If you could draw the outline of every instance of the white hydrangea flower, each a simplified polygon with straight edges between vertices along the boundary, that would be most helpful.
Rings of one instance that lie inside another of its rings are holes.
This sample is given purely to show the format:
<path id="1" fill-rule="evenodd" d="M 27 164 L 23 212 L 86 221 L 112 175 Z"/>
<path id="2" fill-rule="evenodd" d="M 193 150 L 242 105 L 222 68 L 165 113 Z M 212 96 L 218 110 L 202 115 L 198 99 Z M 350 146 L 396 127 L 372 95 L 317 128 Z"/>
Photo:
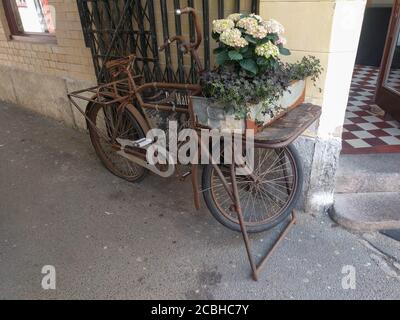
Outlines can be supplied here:
<path id="1" fill-rule="evenodd" d="M 263 23 L 264 27 L 266 27 L 269 33 L 275 33 L 279 35 L 283 34 L 285 31 L 285 30 L 282 24 L 277 21 L 273 19 L 269 19 L 268 21 L 264 21 Z"/>
<path id="2" fill-rule="evenodd" d="M 259 21 L 258 22 L 262 23 L 264 21 L 262 17 L 253 13 L 254 14 L 250 14 L 250 18 L 251 17 L 255 19 Z"/>
<path id="3" fill-rule="evenodd" d="M 248 43 L 242 36 L 242 34 L 240 30 L 236 28 L 228 30 L 227 30 L 222 33 L 220 37 L 220 41 L 225 44 L 231 47 L 240 48 L 247 47 Z"/>
<path id="4" fill-rule="evenodd" d="M 287 43 L 287 39 L 284 37 L 280 36 L 277 42 L 275 43 L 278 45 L 286 45 Z"/>
<path id="5" fill-rule="evenodd" d="M 250 17 L 246 17 L 241 19 L 237 22 L 237 27 L 242 28 L 246 30 L 246 32 L 251 32 L 259 25 L 257 20 L 254 18 Z"/>
<path id="6" fill-rule="evenodd" d="M 229 19 L 235 22 L 238 22 L 241 18 L 242 14 L 238 13 L 234 13 L 234 14 L 229 15 L 227 19 Z"/>
<path id="7" fill-rule="evenodd" d="M 279 56 L 280 52 L 279 53 L 279 48 L 271 42 L 269 41 L 266 43 L 256 47 L 255 52 L 258 56 L 264 57 L 267 59 L 271 58 L 276 58 Z"/>
<path id="8" fill-rule="evenodd" d="M 258 26 L 250 30 L 245 31 L 250 35 L 257 39 L 261 39 L 265 38 L 268 34 L 268 29 L 265 27 L 261 25 L 258 25 Z"/>
<path id="9" fill-rule="evenodd" d="M 213 23 L 213 32 L 216 33 L 220 34 L 223 33 L 223 32 L 234 28 L 235 26 L 234 22 L 230 19 L 221 19 L 217 20 L 214 20 Z"/>

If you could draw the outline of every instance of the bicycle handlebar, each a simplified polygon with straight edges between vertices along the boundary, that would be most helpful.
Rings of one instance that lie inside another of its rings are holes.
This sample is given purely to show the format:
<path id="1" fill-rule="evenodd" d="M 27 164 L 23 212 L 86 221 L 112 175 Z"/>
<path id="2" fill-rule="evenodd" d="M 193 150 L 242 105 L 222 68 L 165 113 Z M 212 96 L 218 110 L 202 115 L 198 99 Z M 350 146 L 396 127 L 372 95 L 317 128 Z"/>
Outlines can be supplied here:
<path id="1" fill-rule="evenodd" d="M 107 69 L 110 73 L 113 79 L 120 77 L 118 76 L 124 73 L 128 73 L 131 68 L 133 68 L 133 64 L 136 58 L 136 56 L 132 54 L 128 56 L 123 58 L 112 60 L 105 63 L 106 70 Z"/>
<path id="2" fill-rule="evenodd" d="M 181 45 L 184 47 L 182 51 L 188 51 L 189 47 L 189 45 L 182 36 L 175 36 L 171 38 L 166 40 L 164 44 L 163 44 L 159 47 L 159 51 L 164 51 L 166 47 L 167 47 L 172 44 L 172 43 L 177 41 L 183 44 Z"/>
<path id="3" fill-rule="evenodd" d="M 173 42 L 177 41 L 181 42 L 186 51 L 191 51 L 191 49 L 197 50 L 199 47 L 201 43 L 203 38 L 202 35 L 201 27 L 199 18 L 197 13 L 196 10 L 190 7 L 188 7 L 181 9 L 177 9 L 175 13 L 179 16 L 185 14 L 192 14 L 192 15 L 194 19 L 196 36 L 196 40 L 194 43 L 190 43 L 186 42 L 182 36 L 176 36 L 167 40 L 164 44 L 159 47 L 159 51 L 162 51 Z"/>
<path id="4" fill-rule="evenodd" d="M 203 38 L 202 35 L 201 25 L 200 22 L 199 17 L 195 9 L 190 7 L 185 7 L 187 8 L 175 10 L 177 15 L 188 14 L 192 14 L 192 15 L 194 19 L 196 35 L 196 41 L 193 45 L 193 48 L 197 50 L 199 47 L 201 43 Z"/>

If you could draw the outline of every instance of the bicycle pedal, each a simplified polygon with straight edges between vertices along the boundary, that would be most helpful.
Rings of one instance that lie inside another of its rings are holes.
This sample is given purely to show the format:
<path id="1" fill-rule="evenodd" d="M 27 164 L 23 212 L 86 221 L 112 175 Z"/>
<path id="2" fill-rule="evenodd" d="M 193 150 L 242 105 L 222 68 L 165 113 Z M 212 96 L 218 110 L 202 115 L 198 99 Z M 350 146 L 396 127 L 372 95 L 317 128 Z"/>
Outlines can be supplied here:
<path id="1" fill-rule="evenodd" d="M 127 147 L 131 147 L 135 148 L 144 149 L 155 142 L 152 139 L 144 138 L 143 138 L 135 141 L 134 141 L 123 139 L 117 139 L 117 141 L 123 148 Z"/>
<path id="2" fill-rule="evenodd" d="M 180 177 L 181 182 L 182 181 L 185 181 L 187 177 L 188 177 L 193 173 L 190 171 L 185 173 Z"/>

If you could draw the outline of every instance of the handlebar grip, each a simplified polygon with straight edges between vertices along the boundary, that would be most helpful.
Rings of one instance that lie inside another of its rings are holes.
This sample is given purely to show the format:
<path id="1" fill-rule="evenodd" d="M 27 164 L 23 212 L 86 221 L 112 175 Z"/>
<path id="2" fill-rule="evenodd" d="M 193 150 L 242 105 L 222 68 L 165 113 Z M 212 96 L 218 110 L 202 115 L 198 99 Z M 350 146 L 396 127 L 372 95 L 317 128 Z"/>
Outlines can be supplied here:
<path id="1" fill-rule="evenodd" d="M 167 46 L 169 46 L 171 44 L 171 40 L 169 38 L 165 43 L 160 46 L 159 46 L 158 50 L 161 52 L 165 50 Z"/>
<path id="2" fill-rule="evenodd" d="M 192 48 L 196 49 L 196 51 L 199 47 L 202 41 L 202 36 L 201 25 L 199 17 L 195 9 L 190 7 L 186 7 L 186 8 L 176 10 L 176 15 L 181 16 L 179 15 L 188 14 L 192 14 L 194 20 L 194 24 L 196 35 L 196 39 L 195 43 L 191 44 Z"/>
<path id="3" fill-rule="evenodd" d="M 192 8 L 187 7 L 185 8 L 177 9 L 176 11 L 176 15 L 178 15 L 178 16 L 183 14 L 187 14 L 190 13 L 191 9 Z"/>

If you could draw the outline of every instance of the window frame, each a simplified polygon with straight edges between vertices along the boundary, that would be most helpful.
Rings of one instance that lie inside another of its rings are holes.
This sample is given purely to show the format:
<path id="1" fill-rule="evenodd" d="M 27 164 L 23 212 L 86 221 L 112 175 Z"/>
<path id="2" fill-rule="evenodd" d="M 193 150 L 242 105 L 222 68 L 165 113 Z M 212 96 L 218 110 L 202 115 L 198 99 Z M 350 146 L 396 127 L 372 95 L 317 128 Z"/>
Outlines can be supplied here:
<path id="1" fill-rule="evenodd" d="M 14 0 L 2 0 L 3 5 L 6 18 L 10 32 L 10 39 L 14 40 L 34 42 L 43 43 L 57 44 L 56 34 L 41 33 L 31 32 L 21 32 L 18 27 L 17 20 L 10 1 Z"/>

